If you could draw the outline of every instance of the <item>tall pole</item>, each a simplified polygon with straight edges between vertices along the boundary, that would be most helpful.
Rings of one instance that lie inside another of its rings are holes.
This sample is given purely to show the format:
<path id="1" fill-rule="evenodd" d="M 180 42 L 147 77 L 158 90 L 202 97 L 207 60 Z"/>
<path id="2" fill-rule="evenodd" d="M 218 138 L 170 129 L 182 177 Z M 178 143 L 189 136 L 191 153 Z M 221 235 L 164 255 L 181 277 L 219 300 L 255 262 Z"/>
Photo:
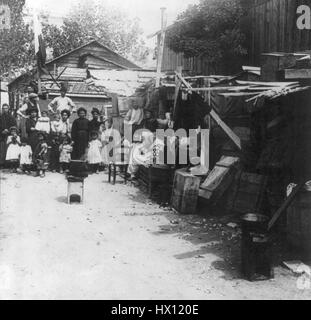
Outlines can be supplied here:
<path id="1" fill-rule="evenodd" d="M 165 33 L 167 22 L 166 9 L 167 8 L 163 7 L 161 9 L 161 34 L 160 41 L 158 45 L 158 49 L 157 68 L 156 84 L 156 88 L 160 88 L 160 83 L 162 67 L 163 56 L 164 52 L 165 38 Z"/>
<path id="2" fill-rule="evenodd" d="M 35 49 L 35 54 L 36 56 L 39 52 L 40 51 L 39 36 L 41 33 L 41 28 L 40 23 L 38 17 L 37 11 L 34 8 L 33 13 L 33 17 L 34 31 Z M 42 94 L 41 83 L 40 73 L 39 66 L 37 66 L 37 70 L 38 88 L 38 93 L 39 95 Z"/>

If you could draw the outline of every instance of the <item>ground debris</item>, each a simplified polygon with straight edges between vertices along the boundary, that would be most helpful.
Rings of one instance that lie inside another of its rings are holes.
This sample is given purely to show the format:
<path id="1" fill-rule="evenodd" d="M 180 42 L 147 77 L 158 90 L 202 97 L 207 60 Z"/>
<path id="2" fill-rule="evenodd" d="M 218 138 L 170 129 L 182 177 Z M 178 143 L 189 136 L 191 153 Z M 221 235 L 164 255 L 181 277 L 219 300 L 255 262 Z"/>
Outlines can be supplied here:
<path id="1" fill-rule="evenodd" d="M 302 274 L 310 272 L 310 267 L 305 264 L 302 262 L 298 260 L 293 260 L 295 261 L 284 261 L 283 264 L 290 270 L 294 273 L 297 274 Z"/>

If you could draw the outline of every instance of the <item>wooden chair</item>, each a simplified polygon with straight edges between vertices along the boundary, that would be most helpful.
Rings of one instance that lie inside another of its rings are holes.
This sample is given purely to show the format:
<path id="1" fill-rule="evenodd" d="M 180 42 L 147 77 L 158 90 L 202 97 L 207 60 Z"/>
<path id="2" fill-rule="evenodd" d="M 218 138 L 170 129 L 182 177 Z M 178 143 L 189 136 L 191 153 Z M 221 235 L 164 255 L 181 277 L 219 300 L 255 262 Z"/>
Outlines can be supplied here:
<path id="1" fill-rule="evenodd" d="M 116 184 L 116 177 L 118 172 L 123 174 L 124 176 L 124 183 L 127 183 L 127 173 L 129 162 L 130 152 L 130 148 L 126 147 L 122 147 L 115 150 L 115 161 L 111 162 L 108 167 L 108 181 L 110 184 L 112 179 L 112 184 Z"/>

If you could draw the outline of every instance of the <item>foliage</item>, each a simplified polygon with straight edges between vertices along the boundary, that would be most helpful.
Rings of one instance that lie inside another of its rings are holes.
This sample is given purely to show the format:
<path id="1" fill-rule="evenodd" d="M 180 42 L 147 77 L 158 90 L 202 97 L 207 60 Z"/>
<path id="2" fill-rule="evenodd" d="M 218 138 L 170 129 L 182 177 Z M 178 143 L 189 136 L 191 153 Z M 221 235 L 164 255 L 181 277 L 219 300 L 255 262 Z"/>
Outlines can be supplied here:
<path id="1" fill-rule="evenodd" d="M 23 16 L 22 12 L 25 4 L 25 0 L 9 0 L 1 2 L 8 4 L 10 8 L 11 14 L 11 30 L 6 30 L 0 31 L 0 75 L 6 75 L 13 70 L 22 68 L 26 69 L 31 66 L 34 60 L 34 50 L 32 45 L 33 35 L 31 31 L 29 25 L 24 24 Z"/>
<path id="2" fill-rule="evenodd" d="M 188 57 L 207 56 L 209 63 L 232 63 L 235 58 L 239 58 L 247 54 L 245 43 L 246 38 L 240 27 L 240 22 L 244 13 L 240 0 L 200 0 L 199 4 L 191 6 L 179 16 L 174 28 L 168 31 L 167 37 L 170 48 L 177 52 L 183 52 Z"/>
<path id="3" fill-rule="evenodd" d="M 139 20 L 131 20 L 127 18 L 126 14 L 119 10 L 107 6 L 101 1 L 90 0 L 86 3 L 78 4 L 72 8 L 70 14 L 65 19 L 62 26 L 58 27 L 54 25 L 45 24 L 43 30 L 43 34 L 46 42 L 49 47 L 53 48 L 53 56 L 56 57 L 61 55 L 82 45 L 87 41 L 93 39 L 99 40 L 113 50 L 126 57 L 130 57 L 132 53 L 135 55 L 139 54 L 139 58 L 144 58 L 144 51 L 139 53 L 144 45 L 139 38 L 142 32 L 139 27 Z"/>

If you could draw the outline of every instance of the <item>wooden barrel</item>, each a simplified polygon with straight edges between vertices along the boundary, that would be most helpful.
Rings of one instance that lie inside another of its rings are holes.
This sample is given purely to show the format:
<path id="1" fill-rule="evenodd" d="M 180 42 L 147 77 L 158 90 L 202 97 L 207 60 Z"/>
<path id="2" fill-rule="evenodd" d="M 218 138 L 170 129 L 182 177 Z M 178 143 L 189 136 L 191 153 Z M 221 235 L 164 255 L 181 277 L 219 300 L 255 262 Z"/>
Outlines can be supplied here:
<path id="1" fill-rule="evenodd" d="M 287 211 L 287 236 L 289 244 L 294 247 L 311 255 L 311 192 L 310 183 L 307 184 L 297 196 L 296 198 L 290 206 Z"/>

